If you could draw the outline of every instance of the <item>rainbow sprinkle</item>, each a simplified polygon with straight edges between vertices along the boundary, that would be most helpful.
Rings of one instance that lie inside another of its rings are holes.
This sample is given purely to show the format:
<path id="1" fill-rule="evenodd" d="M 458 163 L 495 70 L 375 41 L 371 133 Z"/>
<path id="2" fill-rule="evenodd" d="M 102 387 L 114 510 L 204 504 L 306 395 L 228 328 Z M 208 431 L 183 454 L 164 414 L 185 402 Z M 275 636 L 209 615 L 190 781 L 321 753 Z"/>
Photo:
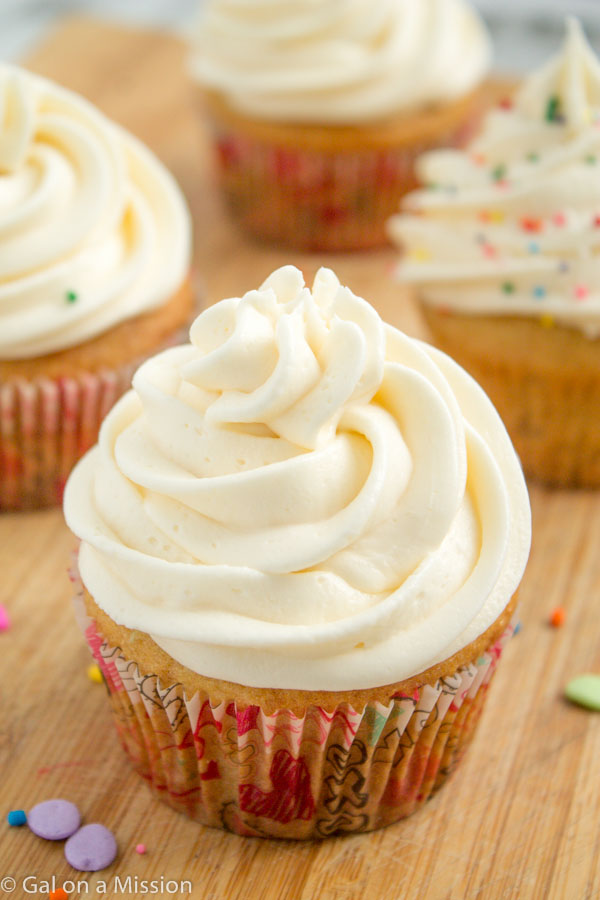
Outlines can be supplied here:
<path id="1" fill-rule="evenodd" d="M 515 290 L 515 286 L 514 282 L 507 281 L 502 283 L 502 291 L 507 294 L 512 294 Z"/>
<path id="2" fill-rule="evenodd" d="M 547 101 L 545 113 L 545 120 L 549 122 L 559 122 L 563 119 L 560 113 L 560 99 L 557 95 L 553 95 Z"/>
<path id="3" fill-rule="evenodd" d="M 65 298 L 68 303 L 74 303 L 78 300 L 78 296 L 76 292 L 72 290 L 68 290 L 65 294 Z"/>
<path id="4" fill-rule="evenodd" d="M 589 295 L 589 288 L 585 285 L 579 284 L 575 286 L 574 291 L 575 298 L 580 301 L 586 299 Z"/>
<path id="5" fill-rule="evenodd" d="M 545 314 L 540 317 L 540 324 L 545 328 L 552 328 L 554 325 L 554 317 L 549 314 Z"/>
<path id="6" fill-rule="evenodd" d="M 532 217 L 523 217 L 520 221 L 521 226 L 523 230 L 534 233 L 540 233 L 543 229 L 543 223 L 541 219 Z"/>
<path id="7" fill-rule="evenodd" d="M 536 285 L 532 291 L 533 296 L 537 299 L 543 299 L 546 295 L 546 288 L 542 285 Z"/>

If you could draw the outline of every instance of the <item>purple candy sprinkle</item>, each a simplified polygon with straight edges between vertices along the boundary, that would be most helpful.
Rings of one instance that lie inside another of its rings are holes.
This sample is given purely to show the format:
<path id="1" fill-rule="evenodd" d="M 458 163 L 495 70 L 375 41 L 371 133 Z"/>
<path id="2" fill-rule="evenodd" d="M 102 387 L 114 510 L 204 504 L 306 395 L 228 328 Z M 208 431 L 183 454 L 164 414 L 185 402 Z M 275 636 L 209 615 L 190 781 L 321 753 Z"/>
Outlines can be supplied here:
<path id="1" fill-rule="evenodd" d="M 80 814 L 78 808 L 71 802 L 61 799 L 52 799 L 38 804 L 29 811 L 27 818 L 27 823 L 31 831 L 38 836 L 47 840 L 62 840 L 71 836 L 77 831 L 80 825 Z"/>
<path id="2" fill-rule="evenodd" d="M 111 831 L 101 824 L 90 824 L 83 827 L 68 839 L 65 845 L 65 856 L 70 865 L 77 870 L 88 872 L 102 870 L 111 864 L 117 855 L 117 846 L 116 841 Z"/>

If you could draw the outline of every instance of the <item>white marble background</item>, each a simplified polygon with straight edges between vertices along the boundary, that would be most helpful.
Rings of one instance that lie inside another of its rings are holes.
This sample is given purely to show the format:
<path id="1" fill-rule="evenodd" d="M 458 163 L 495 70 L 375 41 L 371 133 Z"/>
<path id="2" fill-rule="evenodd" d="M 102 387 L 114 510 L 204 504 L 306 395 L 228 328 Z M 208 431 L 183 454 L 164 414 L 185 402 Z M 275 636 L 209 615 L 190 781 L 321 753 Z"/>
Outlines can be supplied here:
<path id="1" fill-rule="evenodd" d="M 169 29 L 184 32 L 193 22 L 201 0 L 0 0 L 0 58 L 16 59 L 42 38 L 47 29 L 51 27 L 63 16 L 75 13 L 85 13 L 106 19 Z M 600 49 L 600 0 L 473 0 L 483 13 L 492 31 L 496 48 L 496 68 L 505 72 L 526 71 L 549 55 L 559 45 L 563 19 L 566 14 L 579 15 L 593 44 Z"/>

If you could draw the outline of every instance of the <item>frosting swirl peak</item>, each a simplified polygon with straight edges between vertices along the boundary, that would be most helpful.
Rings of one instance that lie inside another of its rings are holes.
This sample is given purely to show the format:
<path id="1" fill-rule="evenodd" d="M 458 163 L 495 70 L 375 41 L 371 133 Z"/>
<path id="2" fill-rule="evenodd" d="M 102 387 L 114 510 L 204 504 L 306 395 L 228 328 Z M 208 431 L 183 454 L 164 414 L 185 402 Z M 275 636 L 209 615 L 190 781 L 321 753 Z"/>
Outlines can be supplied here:
<path id="1" fill-rule="evenodd" d="M 466 151 L 436 151 L 422 156 L 417 167 L 419 178 L 428 187 L 405 197 L 404 212 L 389 221 L 390 233 L 404 251 L 398 270 L 399 279 L 417 284 L 424 302 L 471 314 L 500 314 L 544 317 L 550 322 L 556 319 L 593 337 L 600 335 L 600 94 L 600 67 L 576 19 L 569 19 L 565 43 L 559 55 L 525 81 L 513 100 L 506 100 L 486 117 L 481 134 Z"/>
<path id="2" fill-rule="evenodd" d="M 181 285 L 190 262 L 190 222 L 185 202 L 173 178 L 151 152 L 79 96 L 24 70 L 1 64 L 0 77 L 0 359 L 21 359 L 40 356 L 80 344 L 122 322 L 162 305 Z"/>
<path id="3" fill-rule="evenodd" d="M 456 651 L 482 633 L 504 609 L 524 569 L 529 539 L 528 501 L 520 469 L 506 433 L 487 398 L 462 370 L 438 352 L 383 324 L 373 308 L 342 285 L 331 271 L 321 268 L 310 291 L 298 270 L 289 266 L 275 271 L 257 291 L 223 301 L 201 313 L 191 328 L 190 344 L 161 353 L 137 370 L 133 387 L 106 418 L 98 446 L 78 465 L 67 486 L 65 509 L 68 524 L 81 539 L 80 568 L 83 580 L 98 603 L 120 624 L 144 630 L 174 657 L 199 673 L 255 686 L 332 690 L 383 685 L 415 674 Z"/>
<path id="4" fill-rule="evenodd" d="M 464 0 L 378 0 L 377 5 L 364 0 L 260 0 L 250 3 L 245 0 L 208 0 L 195 36 L 192 71 L 201 83 L 224 94 L 236 109 L 260 118 L 306 123 L 347 124 L 385 117 L 430 104 L 442 103 L 459 98 L 476 86 L 489 66 L 490 42 L 482 21 Z"/>

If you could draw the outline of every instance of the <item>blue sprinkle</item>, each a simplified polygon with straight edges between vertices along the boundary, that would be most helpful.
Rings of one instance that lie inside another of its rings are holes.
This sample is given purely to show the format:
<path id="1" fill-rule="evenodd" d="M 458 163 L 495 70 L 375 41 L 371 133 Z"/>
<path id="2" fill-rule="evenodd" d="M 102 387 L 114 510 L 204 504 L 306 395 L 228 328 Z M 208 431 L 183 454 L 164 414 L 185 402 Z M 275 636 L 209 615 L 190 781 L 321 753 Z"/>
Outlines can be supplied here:
<path id="1" fill-rule="evenodd" d="M 558 270 L 559 272 L 564 273 L 568 272 L 570 268 L 568 263 L 564 261 L 559 262 Z"/>
<path id="2" fill-rule="evenodd" d="M 528 251 L 532 254 L 536 254 L 540 252 L 540 248 L 539 244 L 535 242 L 531 242 L 528 246 Z"/>
<path id="3" fill-rule="evenodd" d="M 543 285 L 538 285 L 533 288 L 533 296 L 539 299 L 546 296 L 546 289 Z"/>
<path id="4" fill-rule="evenodd" d="M 513 634 L 515 635 L 518 634 L 522 627 L 520 622 L 517 622 L 514 628 Z"/>
<path id="5" fill-rule="evenodd" d="M 27 821 L 27 817 L 24 810 L 10 810 L 7 816 L 8 825 L 17 827 L 25 825 Z"/>

